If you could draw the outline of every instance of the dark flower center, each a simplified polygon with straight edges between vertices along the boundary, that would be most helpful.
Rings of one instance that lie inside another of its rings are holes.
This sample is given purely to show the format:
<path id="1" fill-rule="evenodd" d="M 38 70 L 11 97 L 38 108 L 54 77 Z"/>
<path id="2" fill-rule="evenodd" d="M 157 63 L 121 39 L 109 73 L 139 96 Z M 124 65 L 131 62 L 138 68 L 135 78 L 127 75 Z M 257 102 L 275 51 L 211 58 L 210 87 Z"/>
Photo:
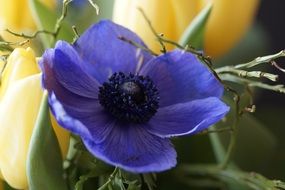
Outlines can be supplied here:
<path id="1" fill-rule="evenodd" d="M 127 75 L 121 72 L 115 73 L 110 77 L 108 81 L 104 83 L 100 88 L 98 97 L 101 105 L 110 113 L 115 117 L 120 120 L 125 122 L 142 123 L 147 122 L 156 112 L 159 106 L 158 104 L 159 100 L 158 91 L 156 87 L 150 78 L 138 75 L 130 74 Z"/>

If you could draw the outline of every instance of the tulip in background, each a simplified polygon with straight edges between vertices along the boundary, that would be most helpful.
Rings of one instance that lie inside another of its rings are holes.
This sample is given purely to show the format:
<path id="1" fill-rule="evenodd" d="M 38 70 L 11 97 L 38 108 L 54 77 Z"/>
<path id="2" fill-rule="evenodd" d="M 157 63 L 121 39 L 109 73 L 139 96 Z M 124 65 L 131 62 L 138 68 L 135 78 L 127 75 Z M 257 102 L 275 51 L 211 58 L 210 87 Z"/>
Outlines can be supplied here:
<path id="1" fill-rule="evenodd" d="M 223 55 L 236 45 L 238 41 L 242 38 L 252 22 L 259 2 L 259 0 L 240 0 L 236 1 L 222 0 L 163 0 L 163 4 L 161 0 L 115 0 L 114 11 L 113 17 L 114 21 L 129 28 L 141 36 L 150 48 L 159 52 L 159 46 L 155 38 L 146 22 L 143 18 L 141 14 L 137 9 L 139 7 L 143 9 L 158 33 L 163 33 L 165 37 L 174 41 L 178 41 L 186 28 L 203 7 L 209 2 L 213 2 L 213 8 L 207 24 L 206 26 L 204 42 L 204 48 L 207 54 L 213 57 L 218 57 Z"/>
<path id="2" fill-rule="evenodd" d="M 12 30 L 14 32 L 29 32 L 27 33 L 34 32 L 36 29 L 36 25 L 34 20 L 32 16 L 32 12 L 30 9 L 29 4 L 29 0 L 0 0 L 0 34 L 5 40 L 14 42 L 15 41 L 20 41 L 16 37 L 4 31 L 6 29 Z M 48 7 L 53 9 L 56 5 L 56 0 L 39 0 L 43 3 Z"/>
<path id="3" fill-rule="evenodd" d="M 41 85 L 41 74 L 38 67 L 34 53 L 31 48 L 25 49 L 15 49 L 8 59 L 6 68 L 2 74 L 0 92 L 0 140 L 0 170 L 7 183 L 13 187 L 19 189 L 26 189 L 28 185 L 27 186 L 26 166 L 27 154 L 32 133 L 39 110 L 40 103 L 42 98 L 43 92 Z M 58 139 L 63 155 L 66 154 L 69 142 L 69 134 L 62 128 L 58 126 L 55 121 L 52 121 L 54 129 Z"/>

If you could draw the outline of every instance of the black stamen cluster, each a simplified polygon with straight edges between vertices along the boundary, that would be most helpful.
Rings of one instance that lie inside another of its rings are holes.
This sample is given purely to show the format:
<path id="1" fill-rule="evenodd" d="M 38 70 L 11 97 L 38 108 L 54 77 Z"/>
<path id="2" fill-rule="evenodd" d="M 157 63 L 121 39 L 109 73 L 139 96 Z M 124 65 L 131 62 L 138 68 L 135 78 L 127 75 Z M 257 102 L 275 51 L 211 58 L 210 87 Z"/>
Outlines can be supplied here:
<path id="1" fill-rule="evenodd" d="M 147 122 L 156 112 L 159 106 L 159 96 L 158 91 L 156 87 L 150 78 L 138 75 L 131 74 L 131 73 L 127 75 L 121 72 L 115 73 L 110 77 L 108 82 L 103 83 L 99 90 L 99 95 L 98 97 L 101 105 L 110 113 L 115 117 L 122 121 L 126 122 L 141 123 Z"/>

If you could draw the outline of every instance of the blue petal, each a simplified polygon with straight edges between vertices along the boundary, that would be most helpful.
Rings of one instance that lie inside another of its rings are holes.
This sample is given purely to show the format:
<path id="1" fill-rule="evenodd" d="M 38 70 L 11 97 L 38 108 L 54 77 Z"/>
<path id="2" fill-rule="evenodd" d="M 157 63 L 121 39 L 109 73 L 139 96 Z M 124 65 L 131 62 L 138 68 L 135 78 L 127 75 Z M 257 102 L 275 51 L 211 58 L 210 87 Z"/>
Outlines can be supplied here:
<path id="1" fill-rule="evenodd" d="M 160 100 L 160 106 L 162 107 L 172 105 L 177 103 L 181 103 L 186 102 L 197 99 L 201 99 L 209 97 L 221 97 L 223 93 L 223 87 L 220 83 L 210 71 L 200 62 L 196 56 L 190 53 L 179 50 L 175 50 L 164 54 L 154 59 L 145 65 L 144 66 L 139 74 L 148 75 L 154 82 L 159 90 Z"/>
<path id="2" fill-rule="evenodd" d="M 98 95 L 99 87 L 100 85 L 95 78 L 93 78 L 83 69 L 81 65 L 85 65 L 81 59 L 78 55 L 76 51 L 67 43 L 63 41 L 59 41 L 56 45 L 55 49 L 50 49 L 45 52 L 41 61 L 40 60 L 40 64 L 44 74 L 43 81 L 45 87 L 50 91 L 54 91 L 53 87 L 57 83 L 69 91 L 80 96 L 88 98 L 92 98 L 97 99 Z"/>
<path id="3" fill-rule="evenodd" d="M 134 33 L 123 27 L 119 25 L 115 24 L 108 20 L 104 20 L 96 24 L 91 27 L 78 39 L 74 45 L 75 48 L 82 58 L 88 64 L 84 65 L 89 68 L 87 70 L 93 74 L 93 76 L 96 76 L 97 80 L 102 83 L 106 81 L 112 73 L 122 71 L 120 72 L 128 73 L 130 72 L 135 73 L 139 68 L 143 64 L 149 61 L 153 56 L 146 51 L 140 50 L 136 47 L 126 42 L 119 39 L 119 37 L 124 37 L 143 46 L 145 46 L 141 39 Z"/>
<path id="4" fill-rule="evenodd" d="M 53 94 L 49 95 L 49 104 L 52 112 L 55 118 L 60 125 L 61 126 L 66 129 L 71 131 L 72 133 L 85 136 L 86 137 L 91 137 L 91 136 L 87 128 L 78 120 L 69 116 L 64 109 L 61 103 L 57 100 L 55 95 L 52 93 Z"/>
<path id="5" fill-rule="evenodd" d="M 93 103 L 93 109 L 82 108 L 78 107 L 78 108 L 62 104 L 62 102 L 59 102 L 56 96 L 52 93 L 49 97 L 49 103 L 51 110 L 57 121 L 61 126 L 75 134 L 80 136 L 83 138 L 88 138 L 93 139 L 94 142 L 98 143 L 104 140 L 106 137 L 105 133 L 109 132 L 110 126 L 116 121 L 111 118 L 105 112 L 101 107 L 101 106 L 97 101 L 97 105 Z"/>
<path id="6" fill-rule="evenodd" d="M 74 133 L 80 136 L 88 149 L 92 153 L 97 157 L 108 163 L 132 172 L 140 173 L 153 172 L 157 172 L 169 169 L 176 165 L 176 153 L 169 139 L 163 139 L 149 133 L 141 126 L 136 125 L 132 126 L 118 124 L 118 122 L 110 117 L 102 110 L 98 108 L 93 114 L 83 113 L 67 107 L 61 104 L 56 98 L 54 94 L 52 94 L 49 99 L 49 103 L 53 114 L 60 125 Z"/>
<path id="7" fill-rule="evenodd" d="M 110 130 L 109 134 L 105 134 L 107 136 L 103 142 L 99 143 L 94 142 L 92 139 L 84 138 L 83 141 L 86 146 L 90 152 L 100 159 L 112 165 L 117 166 L 123 169 L 131 172 L 138 173 L 157 172 L 166 170 L 171 168 L 176 165 L 176 153 L 169 139 L 164 139 L 151 134 L 146 131 L 143 126 L 115 124 Z"/>
<path id="8" fill-rule="evenodd" d="M 168 137 L 185 135 L 190 134 L 194 134 L 203 130 L 214 124 L 222 119 L 229 110 L 229 107 L 216 97 L 209 97 L 211 98 L 200 99 L 185 103 L 181 103 L 173 105 L 166 107 L 160 108 L 154 117 L 147 123 L 146 129 L 151 133 L 161 137 Z"/>

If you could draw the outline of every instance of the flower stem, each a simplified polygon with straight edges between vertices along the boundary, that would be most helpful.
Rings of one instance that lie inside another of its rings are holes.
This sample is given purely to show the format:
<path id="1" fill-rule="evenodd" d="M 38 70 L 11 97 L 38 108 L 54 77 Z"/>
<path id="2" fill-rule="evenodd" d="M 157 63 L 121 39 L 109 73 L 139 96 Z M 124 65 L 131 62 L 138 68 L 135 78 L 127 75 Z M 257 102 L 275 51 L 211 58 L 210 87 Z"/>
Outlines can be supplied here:
<path id="1" fill-rule="evenodd" d="M 177 174 L 182 182 L 189 182 L 189 179 L 197 179 L 192 177 L 194 176 L 198 176 L 203 178 L 204 179 L 208 179 L 217 180 L 222 182 L 227 183 L 230 181 L 233 181 L 241 185 L 245 185 L 253 189 L 266 190 L 270 189 L 273 190 L 280 190 L 280 189 L 284 190 L 285 188 L 285 183 L 281 181 L 277 180 L 270 180 L 260 174 L 252 172 L 247 172 L 241 171 L 237 169 L 222 169 L 213 165 L 182 165 L 176 169 L 177 173 Z M 195 185 L 195 183 L 191 183 L 190 185 Z"/>
<path id="2" fill-rule="evenodd" d="M 105 184 L 104 184 L 99 188 L 98 189 L 98 190 L 102 190 L 106 189 L 113 180 L 118 172 L 119 170 L 119 169 L 117 166 L 109 177 Z"/>
<path id="3" fill-rule="evenodd" d="M 239 106 L 240 98 L 238 94 L 235 94 L 234 100 L 235 102 L 235 115 L 230 138 L 230 142 L 225 156 L 223 161 L 221 162 L 220 167 L 220 168 L 224 169 L 228 166 L 236 144 L 237 136 L 237 127 L 240 116 L 240 110 Z"/>

